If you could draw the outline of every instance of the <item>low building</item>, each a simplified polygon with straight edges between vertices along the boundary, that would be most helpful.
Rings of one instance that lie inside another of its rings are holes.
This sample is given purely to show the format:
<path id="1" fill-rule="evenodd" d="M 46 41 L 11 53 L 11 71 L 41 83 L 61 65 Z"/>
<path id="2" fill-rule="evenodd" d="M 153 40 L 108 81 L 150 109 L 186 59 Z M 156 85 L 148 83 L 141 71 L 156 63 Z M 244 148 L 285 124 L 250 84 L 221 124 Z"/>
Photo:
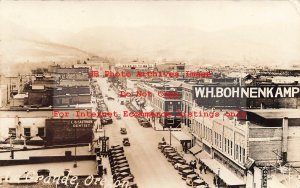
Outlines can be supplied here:
<path id="1" fill-rule="evenodd" d="M 94 125 L 95 119 L 90 117 L 86 117 L 76 116 L 76 111 L 81 109 L 83 111 L 91 111 L 91 106 L 90 108 L 86 107 L 82 108 L 76 107 L 78 108 L 71 108 L 49 109 L 51 108 L 35 109 L 29 108 L 26 110 L 0 110 L 0 138 L 7 141 L 11 136 L 13 139 L 18 138 L 23 138 L 29 141 L 35 137 L 39 137 L 44 140 L 46 145 L 55 145 L 74 144 L 76 138 L 76 143 L 91 143 L 93 138 L 93 133 L 92 129 Z"/>

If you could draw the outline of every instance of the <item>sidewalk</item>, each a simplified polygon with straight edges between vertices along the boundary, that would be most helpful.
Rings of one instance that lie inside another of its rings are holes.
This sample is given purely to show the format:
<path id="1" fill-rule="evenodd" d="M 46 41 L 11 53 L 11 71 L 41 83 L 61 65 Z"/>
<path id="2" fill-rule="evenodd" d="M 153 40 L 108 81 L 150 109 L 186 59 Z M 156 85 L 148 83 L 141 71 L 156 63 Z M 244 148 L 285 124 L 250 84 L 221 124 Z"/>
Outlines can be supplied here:
<path id="1" fill-rule="evenodd" d="M 210 188 L 216 188 L 216 187 L 213 182 L 214 174 L 208 170 L 207 169 L 206 175 L 203 170 L 201 174 L 199 169 L 200 165 L 198 162 L 198 161 L 194 155 L 189 153 L 185 153 L 184 152 L 183 157 L 187 162 L 188 163 L 192 160 L 196 160 L 197 162 L 197 167 L 195 171 L 196 173 L 200 175 L 201 178 L 208 184 Z M 173 135 L 172 137 L 172 143 L 173 147 L 175 145 L 178 150 L 179 153 L 183 153 L 181 144 L 180 144 L 179 140 L 177 140 Z"/>

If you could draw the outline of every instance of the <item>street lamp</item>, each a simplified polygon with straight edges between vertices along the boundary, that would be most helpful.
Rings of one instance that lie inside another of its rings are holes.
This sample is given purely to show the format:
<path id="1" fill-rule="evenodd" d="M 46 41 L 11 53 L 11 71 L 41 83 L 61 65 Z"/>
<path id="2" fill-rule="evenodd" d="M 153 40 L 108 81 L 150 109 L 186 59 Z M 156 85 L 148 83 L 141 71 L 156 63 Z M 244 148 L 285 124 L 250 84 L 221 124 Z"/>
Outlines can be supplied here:
<path id="1" fill-rule="evenodd" d="M 77 161 L 76 157 L 77 155 L 77 129 L 75 125 L 75 161 L 73 167 L 76 168 L 77 168 Z"/>
<path id="2" fill-rule="evenodd" d="M 11 157 L 10 155 L 11 159 L 14 159 L 14 154 L 12 142 L 12 138 L 13 134 L 11 132 L 9 135 L 10 143 L 10 147 Z"/>
<path id="3" fill-rule="evenodd" d="M 172 145 L 171 142 L 171 125 L 169 125 L 169 131 L 170 135 L 169 133 L 170 139 L 169 137 L 170 141 L 170 147 Z"/>
<path id="4" fill-rule="evenodd" d="M 219 188 L 220 184 L 220 176 L 219 178 L 220 174 L 220 168 L 218 168 L 218 175 L 217 180 L 216 184 L 217 182 L 217 187 Z"/>

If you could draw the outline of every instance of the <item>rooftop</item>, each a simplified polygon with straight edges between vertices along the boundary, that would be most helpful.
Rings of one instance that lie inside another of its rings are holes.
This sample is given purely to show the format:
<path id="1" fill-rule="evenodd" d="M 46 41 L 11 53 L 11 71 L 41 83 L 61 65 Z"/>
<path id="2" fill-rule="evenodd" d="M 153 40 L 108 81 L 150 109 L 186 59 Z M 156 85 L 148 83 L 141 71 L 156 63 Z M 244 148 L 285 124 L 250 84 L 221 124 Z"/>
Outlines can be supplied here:
<path id="1" fill-rule="evenodd" d="M 295 118 L 300 118 L 300 109 L 252 109 L 254 110 L 250 109 L 252 110 L 244 110 L 250 112 L 251 112 L 260 116 L 266 119 L 281 119 L 285 117 L 290 118 L 297 119 Z"/>

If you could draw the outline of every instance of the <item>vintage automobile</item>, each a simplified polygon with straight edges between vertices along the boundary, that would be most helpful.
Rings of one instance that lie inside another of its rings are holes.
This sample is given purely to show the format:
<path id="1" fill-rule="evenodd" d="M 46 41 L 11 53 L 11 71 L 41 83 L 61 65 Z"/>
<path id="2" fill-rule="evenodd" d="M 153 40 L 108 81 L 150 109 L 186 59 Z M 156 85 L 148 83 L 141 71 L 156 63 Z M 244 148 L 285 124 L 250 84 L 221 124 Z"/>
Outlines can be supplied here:
<path id="1" fill-rule="evenodd" d="M 191 167 L 189 165 L 185 164 L 183 165 L 178 166 L 178 170 L 177 168 L 179 174 L 182 175 L 183 171 L 186 170 L 191 169 Z"/>
<path id="2" fill-rule="evenodd" d="M 121 134 L 127 134 L 127 132 L 126 128 L 121 128 L 120 131 Z"/>
<path id="3" fill-rule="evenodd" d="M 123 145 L 126 146 L 130 146 L 129 138 L 123 138 Z"/>
<path id="4" fill-rule="evenodd" d="M 183 170 L 182 173 L 182 179 L 185 180 L 186 180 L 187 176 L 191 174 L 195 174 L 197 173 L 193 171 L 195 170 L 188 169 L 187 170 Z"/>
<path id="5" fill-rule="evenodd" d="M 192 184 L 193 180 L 197 179 L 201 179 L 200 178 L 198 174 L 189 174 L 191 175 L 187 175 L 186 180 L 186 184 L 190 186 L 192 186 Z"/>
<path id="6" fill-rule="evenodd" d="M 192 181 L 192 187 L 194 187 L 192 188 L 197 187 L 201 185 L 203 186 L 207 185 L 205 181 L 202 179 L 199 178 Z"/>
<path id="7" fill-rule="evenodd" d="M 121 114 L 117 114 L 116 117 L 119 121 L 121 118 Z"/>
<path id="8" fill-rule="evenodd" d="M 166 145 L 166 142 L 164 141 L 162 141 L 158 143 L 158 149 L 161 149 L 162 145 Z"/>

